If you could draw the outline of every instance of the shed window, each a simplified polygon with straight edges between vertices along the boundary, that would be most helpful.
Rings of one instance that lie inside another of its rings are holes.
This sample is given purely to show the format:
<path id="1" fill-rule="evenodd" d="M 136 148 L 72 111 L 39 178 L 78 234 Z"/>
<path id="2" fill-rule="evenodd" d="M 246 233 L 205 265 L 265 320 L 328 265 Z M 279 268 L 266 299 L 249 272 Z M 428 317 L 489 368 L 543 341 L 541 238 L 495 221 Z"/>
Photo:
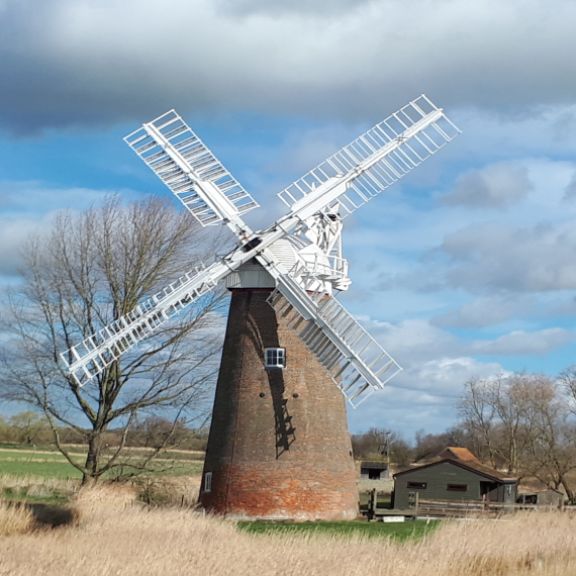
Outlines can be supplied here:
<path id="1" fill-rule="evenodd" d="M 212 472 L 206 472 L 204 476 L 204 492 L 206 493 L 210 493 L 211 491 L 212 476 Z"/>
<path id="2" fill-rule="evenodd" d="M 264 353 L 264 360 L 266 368 L 285 368 L 286 362 L 285 348 L 265 348 Z"/>
<path id="3" fill-rule="evenodd" d="M 467 490 L 467 484 L 449 484 L 451 483 L 447 484 L 447 491 L 466 492 Z"/>
<path id="4" fill-rule="evenodd" d="M 407 488 L 414 489 L 426 489 L 427 487 L 427 482 L 421 482 L 409 481 L 407 484 Z"/>

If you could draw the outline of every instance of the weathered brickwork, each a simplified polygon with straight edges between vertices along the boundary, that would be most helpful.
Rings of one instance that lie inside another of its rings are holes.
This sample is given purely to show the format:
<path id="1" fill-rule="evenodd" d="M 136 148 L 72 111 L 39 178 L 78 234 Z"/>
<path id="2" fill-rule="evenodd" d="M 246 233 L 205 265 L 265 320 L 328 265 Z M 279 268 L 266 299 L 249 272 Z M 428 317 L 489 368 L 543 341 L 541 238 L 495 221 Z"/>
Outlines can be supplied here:
<path id="1" fill-rule="evenodd" d="M 270 290 L 241 289 L 233 291 L 207 449 L 204 473 L 212 472 L 211 492 L 201 491 L 201 502 L 207 510 L 227 515 L 266 518 L 322 519 L 354 518 L 357 513 L 357 481 L 346 420 L 344 398 L 322 367 L 293 331 L 287 328 L 266 301 Z M 287 369 L 265 369 L 263 361 L 265 347 L 282 347 L 286 349 Z"/>

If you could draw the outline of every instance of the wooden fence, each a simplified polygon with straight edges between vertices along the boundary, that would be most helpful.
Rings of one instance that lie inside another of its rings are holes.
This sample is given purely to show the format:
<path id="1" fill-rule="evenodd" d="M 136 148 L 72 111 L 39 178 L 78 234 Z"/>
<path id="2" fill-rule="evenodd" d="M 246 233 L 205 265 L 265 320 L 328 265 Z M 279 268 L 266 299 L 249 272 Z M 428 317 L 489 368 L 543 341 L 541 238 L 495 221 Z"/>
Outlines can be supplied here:
<path id="1" fill-rule="evenodd" d="M 446 516 L 460 517 L 471 516 L 498 516 L 504 514 L 522 511 L 545 512 L 562 510 L 565 511 L 575 511 L 575 507 L 571 506 L 525 504 L 476 501 L 457 501 L 435 500 L 428 500 L 416 498 L 416 499 L 411 509 L 415 515 Z"/>
<path id="2" fill-rule="evenodd" d="M 377 517 L 394 515 L 415 516 L 458 517 L 495 517 L 520 511 L 545 512 L 555 511 L 576 512 L 576 506 L 572 505 L 546 504 L 506 503 L 477 500 L 433 500 L 419 498 L 420 494 L 416 492 L 407 509 L 392 509 L 389 504 L 389 494 L 383 494 L 374 489 L 363 495 L 361 502 L 361 508 L 369 519 Z"/>

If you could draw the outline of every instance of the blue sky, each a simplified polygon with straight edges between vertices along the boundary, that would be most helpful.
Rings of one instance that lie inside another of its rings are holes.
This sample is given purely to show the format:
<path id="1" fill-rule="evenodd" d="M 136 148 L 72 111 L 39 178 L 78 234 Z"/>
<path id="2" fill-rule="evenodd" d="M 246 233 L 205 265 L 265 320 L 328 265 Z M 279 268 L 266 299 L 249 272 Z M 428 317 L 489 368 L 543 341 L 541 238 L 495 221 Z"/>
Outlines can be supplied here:
<path id="1" fill-rule="evenodd" d="M 349 417 L 354 432 L 374 426 L 390 427 L 410 438 L 417 429 L 439 432 L 457 421 L 456 403 L 467 379 L 524 370 L 555 374 L 574 362 L 576 299 L 576 70 L 575 3 L 570 0 L 520 0 L 471 2 L 467 0 L 334 0 L 329 3 L 312 0 L 166 0 L 162 3 L 138 0 L 0 0 L 0 279 L 4 285 L 15 282 L 19 248 L 29 233 L 49 228 L 54 213 L 63 208 L 82 209 L 115 191 L 130 200 L 146 193 L 169 194 L 122 141 L 124 134 L 174 106 L 263 207 L 247 217 L 258 228 L 283 212 L 275 194 L 359 133 L 425 91 L 464 131 L 451 145 L 347 221 L 343 237 L 354 284 L 342 300 L 406 370 L 384 392 L 372 397 Z"/>

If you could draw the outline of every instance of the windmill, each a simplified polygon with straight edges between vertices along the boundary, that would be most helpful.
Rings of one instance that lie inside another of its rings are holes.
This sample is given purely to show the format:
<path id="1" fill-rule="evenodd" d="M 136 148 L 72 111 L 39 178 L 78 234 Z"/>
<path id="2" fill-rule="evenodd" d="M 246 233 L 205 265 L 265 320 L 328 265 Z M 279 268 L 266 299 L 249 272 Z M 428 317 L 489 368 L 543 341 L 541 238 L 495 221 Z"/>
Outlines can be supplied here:
<path id="1" fill-rule="evenodd" d="M 137 306 L 133 310 L 60 355 L 73 378 L 83 386 L 133 346 L 150 336 L 155 329 L 222 282 L 232 293 L 199 499 L 206 509 L 229 515 L 274 518 L 351 518 L 357 513 L 356 474 L 347 427 L 344 398 L 354 407 L 387 383 L 401 367 L 341 305 L 334 295 L 350 286 L 347 261 L 343 258 L 341 236 L 343 219 L 415 168 L 453 139 L 460 130 L 425 95 L 421 95 L 318 165 L 278 194 L 290 211 L 264 230 L 255 232 L 243 221 L 243 215 L 259 205 L 228 171 L 175 111 L 169 111 L 126 136 L 125 140 L 203 226 L 226 225 L 238 239 L 238 247 L 210 265 L 196 268 Z"/>

